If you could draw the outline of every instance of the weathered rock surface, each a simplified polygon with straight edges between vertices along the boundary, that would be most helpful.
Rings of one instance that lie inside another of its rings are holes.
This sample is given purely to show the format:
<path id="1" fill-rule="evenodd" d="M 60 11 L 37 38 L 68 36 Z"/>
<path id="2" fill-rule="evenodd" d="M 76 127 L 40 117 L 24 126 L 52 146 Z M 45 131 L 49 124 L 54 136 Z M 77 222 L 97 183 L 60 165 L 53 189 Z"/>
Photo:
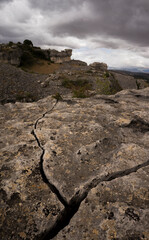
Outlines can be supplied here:
<path id="1" fill-rule="evenodd" d="M 107 71 L 107 66 L 108 68 L 107 64 L 99 62 L 95 62 L 89 65 L 92 69 L 103 71 Z"/>
<path id="2" fill-rule="evenodd" d="M 97 95 L 88 99 L 68 99 L 58 102 L 49 97 L 34 103 L 20 103 L 0 105 L 1 138 L 0 142 L 1 150 L 0 156 L 1 172 L 0 225 L 1 229 L 0 234 L 0 240 L 29 239 L 53 239 L 58 240 L 67 239 L 120 240 L 131 239 L 135 240 L 149 239 L 149 192 L 148 188 L 149 178 L 149 88 L 141 90 L 125 90 L 112 96 Z"/>
<path id="3" fill-rule="evenodd" d="M 68 94 L 73 97 L 72 89 L 63 86 L 63 82 L 67 80 L 68 82 L 74 81 L 76 86 L 80 84 L 82 80 L 90 85 L 90 90 L 96 93 L 106 93 L 108 94 L 114 91 L 114 93 L 121 90 L 118 83 L 111 74 L 106 78 L 103 72 L 97 72 L 93 73 L 87 70 L 90 68 L 80 61 L 72 61 L 58 65 L 59 67 L 56 72 L 53 72 L 53 74 L 42 74 L 32 73 L 26 72 L 21 69 L 16 67 L 9 64 L 0 64 L 0 102 L 3 103 L 13 102 L 17 101 L 28 102 L 36 101 L 44 97 L 58 93 L 62 95 L 62 96 Z M 80 87 L 85 87 L 83 83 Z M 89 94 L 89 92 L 86 93 Z"/>
<path id="4" fill-rule="evenodd" d="M 66 62 L 71 60 L 72 50 L 73 49 L 66 49 L 60 52 L 55 50 L 49 50 L 51 62 L 52 61 L 56 63 L 61 63 Z"/>
<path id="5" fill-rule="evenodd" d="M 126 74 L 124 74 L 113 72 L 114 76 L 115 77 L 122 88 L 123 89 L 137 89 L 139 87 L 140 89 L 145 87 L 146 85 L 147 87 L 147 82 L 146 82 L 142 79 L 136 79 L 132 76 L 130 76 Z"/>
<path id="6" fill-rule="evenodd" d="M 22 53 L 21 49 L 17 48 L 19 49 L 13 49 L 9 48 L 11 49 L 4 49 L 6 50 L 0 49 L 0 63 L 10 63 L 12 65 L 19 66 L 20 64 Z"/>
<path id="7" fill-rule="evenodd" d="M 28 52 L 39 58 L 45 56 L 43 57 L 47 60 L 50 60 L 55 63 L 61 63 L 66 62 L 71 60 L 72 53 L 72 49 L 66 49 L 62 51 L 59 52 L 59 51 L 52 49 L 50 49 L 44 50 L 37 47 L 33 47 L 33 45 L 28 46 L 28 48 L 24 48 L 24 44 L 13 44 L 13 42 L 11 46 L 8 45 L 10 44 L 0 44 L 0 63 L 9 63 L 16 66 L 20 66 L 22 57 L 24 53 Z"/>

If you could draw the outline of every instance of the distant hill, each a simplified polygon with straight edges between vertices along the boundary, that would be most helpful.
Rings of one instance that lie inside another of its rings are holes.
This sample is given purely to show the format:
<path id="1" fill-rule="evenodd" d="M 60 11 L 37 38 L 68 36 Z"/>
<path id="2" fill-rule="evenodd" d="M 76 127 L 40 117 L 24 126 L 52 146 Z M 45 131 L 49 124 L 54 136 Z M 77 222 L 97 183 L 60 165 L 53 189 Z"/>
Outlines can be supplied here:
<path id="1" fill-rule="evenodd" d="M 119 71 L 130 72 L 137 73 L 135 72 L 142 73 L 149 73 L 149 68 L 137 67 L 133 67 L 131 68 L 109 68 L 109 70 Z"/>

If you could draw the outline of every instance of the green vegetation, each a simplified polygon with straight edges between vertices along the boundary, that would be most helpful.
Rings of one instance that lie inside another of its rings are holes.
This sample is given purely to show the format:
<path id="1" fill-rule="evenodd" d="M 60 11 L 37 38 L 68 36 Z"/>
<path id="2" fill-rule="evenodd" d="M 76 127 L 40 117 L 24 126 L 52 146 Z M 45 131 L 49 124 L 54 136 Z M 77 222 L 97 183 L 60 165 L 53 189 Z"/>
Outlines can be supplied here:
<path id="1" fill-rule="evenodd" d="M 92 70 L 87 70 L 86 73 L 93 73 Z"/>
<path id="2" fill-rule="evenodd" d="M 86 87 L 86 89 L 90 89 L 91 88 L 91 84 L 86 80 L 85 79 L 81 79 L 71 80 L 67 78 L 66 78 L 62 80 L 62 86 L 66 87 L 67 88 L 73 89 L 74 88 Z"/>
<path id="3" fill-rule="evenodd" d="M 32 66 L 35 62 L 36 64 L 37 60 L 42 59 L 47 60 L 46 56 L 44 52 L 44 51 L 37 47 L 33 47 L 33 43 L 29 40 L 27 39 L 25 40 L 24 40 L 23 44 L 19 45 L 19 48 L 21 48 L 23 52 L 23 54 L 21 58 L 21 62 L 20 66 L 23 67 Z M 50 59 L 49 60 L 50 62 Z"/>
<path id="4" fill-rule="evenodd" d="M 8 45 L 9 47 L 13 46 L 14 43 L 11 41 L 9 41 Z"/>
<path id="5" fill-rule="evenodd" d="M 107 76 L 109 76 L 107 80 L 107 77 L 103 79 L 99 79 L 99 77 L 96 81 L 97 91 L 97 93 L 107 95 L 111 95 L 116 93 L 122 90 L 122 89 L 119 84 L 117 80 L 116 80 L 112 75 L 110 79 L 110 75 Z"/>
<path id="6" fill-rule="evenodd" d="M 72 86 L 72 81 L 67 78 L 66 78 L 62 80 L 62 86 L 67 88 L 71 88 Z"/>
<path id="7" fill-rule="evenodd" d="M 35 61 L 34 57 L 33 56 L 29 51 L 25 51 L 24 53 L 23 51 L 23 54 L 21 58 L 21 61 L 20 66 L 24 66 L 24 67 L 33 65 Z"/>
<path id="8" fill-rule="evenodd" d="M 106 71 L 103 75 L 104 80 L 105 79 L 110 77 L 110 75 L 108 71 Z"/>
<path id="9" fill-rule="evenodd" d="M 33 46 L 33 44 L 31 40 L 26 39 L 26 41 L 25 39 L 23 43 L 24 45 Z"/>
<path id="10" fill-rule="evenodd" d="M 115 94 L 123 89 L 121 87 L 119 84 L 117 79 L 115 79 L 114 74 L 110 80 L 111 82 L 111 94 Z"/>
<path id="11" fill-rule="evenodd" d="M 82 86 L 82 88 L 74 90 L 73 91 L 73 97 L 76 98 L 84 98 L 88 97 L 88 92 L 87 94 L 86 88 L 85 90 Z"/>
<path id="12" fill-rule="evenodd" d="M 42 59 L 46 59 L 46 57 L 43 51 L 39 49 L 36 49 L 32 48 L 30 52 L 31 52 L 32 55 L 36 58 Z"/>
<path id="13" fill-rule="evenodd" d="M 136 80 L 136 84 L 138 91 L 140 88 L 141 83 L 139 82 L 137 81 L 139 80 Z"/>
<path id="14" fill-rule="evenodd" d="M 90 84 L 86 79 L 81 79 L 71 80 L 67 78 L 66 78 L 62 80 L 62 86 L 68 88 L 72 90 L 73 96 L 73 97 L 80 98 L 84 98 L 89 96 L 88 91 L 89 90 L 93 89 L 92 88 L 91 82 Z"/>
<path id="15" fill-rule="evenodd" d="M 97 93 L 102 94 L 108 95 L 111 94 L 110 83 L 110 81 L 108 80 L 103 80 L 98 78 L 96 81 L 97 89 Z"/>
<path id="16" fill-rule="evenodd" d="M 24 91 L 19 91 L 16 95 L 16 100 L 20 101 L 21 102 L 31 102 L 36 101 L 36 98 L 32 93 Z"/>
<path id="17" fill-rule="evenodd" d="M 62 101 L 63 99 L 61 95 L 59 94 L 61 93 L 57 93 L 51 97 L 55 99 L 58 101 Z"/>

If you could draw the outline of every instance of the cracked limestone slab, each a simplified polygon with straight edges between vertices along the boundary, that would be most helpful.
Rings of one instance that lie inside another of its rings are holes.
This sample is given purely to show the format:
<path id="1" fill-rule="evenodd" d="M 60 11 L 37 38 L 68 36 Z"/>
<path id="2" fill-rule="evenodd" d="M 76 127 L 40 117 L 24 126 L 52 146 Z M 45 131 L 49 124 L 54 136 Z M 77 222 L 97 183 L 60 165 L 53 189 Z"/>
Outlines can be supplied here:
<path id="1" fill-rule="evenodd" d="M 149 166 L 142 164 L 148 161 L 149 152 L 148 148 L 149 130 L 149 109 L 148 105 L 149 93 L 149 89 L 139 90 L 123 91 L 113 96 L 98 96 L 88 99 L 65 99 L 61 102 L 57 103 L 53 109 L 55 101 L 49 97 L 32 104 L 24 104 L 18 103 L 1 106 L 1 119 L 2 139 L 0 143 L 2 148 L 1 155 L 1 196 L 1 225 L 2 230 L 1 235 L 1 240 L 10 239 L 38 239 L 39 234 L 43 232 L 48 226 L 56 223 L 59 216 L 66 214 L 67 219 L 70 205 L 64 209 L 56 196 L 43 181 L 39 167 L 39 163 L 42 155 L 43 165 L 43 170 L 47 178 L 66 199 L 69 204 L 74 197 L 92 179 L 98 180 L 98 176 L 103 176 L 128 169 L 132 169 L 136 166 L 141 166 L 137 172 L 133 171 L 127 176 L 118 174 L 115 180 L 94 185 L 89 187 L 83 198 L 80 208 L 74 204 L 77 212 L 69 224 L 68 220 L 63 218 L 69 225 L 56 236 L 55 239 L 131 239 L 147 238 L 148 234 L 147 222 L 149 222 L 148 211 L 149 204 L 148 199 Z M 134 229 L 139 225 L 138 235 L 134 235 Z M 125 224 L 130 218 L 130 224 Z M 30 133 L 34 130 L 34 135 Z"/>
<path id="2" fill-rule="evenodd" d="M 71 104 L 66 102 L 59 102 L 51 114 L 46 114 L 44 118 L 39 121 L 36 133 L 41 143 L 45 150 L 44 159 L 44 169 L 48 179 L 54 183 L 69 200 L 78 188 L 88 180 L 102 172 L 106 173 L 112 171 L 114 166 L 117 171 L 125 170 L 128 164 L 126 164 L 127 160 L 130 162 L 130 168 L 136 165 L 148 160 L 148 154 L 147 145 L 141 149 L 142 155 L 146 154 L 144 158 L 140 155 L 137 155 L 142 147 L 144 136 L 148 134 L 149 127 L 148 126 L 148 103 L 144 101 L 144 95 L 147 99 L 147 89 L 143 95 L 143 90 L 139 91 L 140 96 L 139 104 L 134 97 L 139 92 L 135 91 L 126 91 L 122 92 L 122 100 L 120 94 L 115 96 L 107 97 L 95 97 L 91 99 L 79 100 L 75 100 L 75 104 Z M 122 150 L 126 143 L 128 148 L 125 162 L 113 156 Z M 131 155 L 136 151 L 137 158 L 131 161 Z M 130 104 L 130 98 L 133 99 L 132 104 Z M 142 123 L 139 119 L 142 119 Z"/>
<path id="3" fill-rule="evenodd" d="M 148 229 L 149 219 L 149 193 L 148 189 L 149 179 L 149 166 L 140 169 L 136 172 L 130 174 L 130 175 L 121 177 L 109 182 L 104 181 L 96 187 L 91 189 L 84 201 L 81 204 L 79 210 L 71 221 L 69 225 L 60 232 L 53 240 L 71 239 L 76 240 L 78 239 L 87 240 L 93 239 L 94 240 L 110 240 L 114 239 L 119 240 L 130 240 L 128 239 L 138 240 L 149 239 L 149 233 Z M 110 166 L 107 166 L 109 173 L 115 171 L 120 168 L 128 168 L 141 160 L 143 163 L 148 156 L 148 151 L 135 144 L 123 144 L 115 154 L 111 160 L 114 164 Z M 103 173 L 103 168 L 101 171 L 101 176 Z M 123 165 L 120 165 L 121 161 Z"/>
<path id="4" fill-rule="evenodd" d="M 60 211 L 62 206 L 54 195 L 42 180 L 39 168 L 39 164 L 41 152 L 34 138 L 31 133 L 35 120 L 43 113 L 44 106 L 46 109 L 54 103 L 40 105 L 42 101 L 38 103 L 21 103 L 0 105 L 0 128 L 1 132 L 0 145 L 1 150 L 0 151 L 0 239 L 3 240 L 15 239 L 19 240 L 26 239 L 35 239 L 37 234 L 39 234 L 45 227 L 46 221 L 54 222 L 56 217 Z"/>

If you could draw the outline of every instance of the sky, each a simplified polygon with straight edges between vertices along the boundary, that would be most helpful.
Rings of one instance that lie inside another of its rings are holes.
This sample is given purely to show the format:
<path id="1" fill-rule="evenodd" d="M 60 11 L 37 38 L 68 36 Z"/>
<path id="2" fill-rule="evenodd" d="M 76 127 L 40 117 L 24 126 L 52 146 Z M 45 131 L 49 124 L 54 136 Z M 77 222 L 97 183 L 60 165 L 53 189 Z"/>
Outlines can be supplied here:
<path id="1" fill-rule="evenodd" d="M 72 59 L 78 59 L 88 63 L 99 62 L 103 62 L 107 63 L 109 67 L 113 68 L 136 67 L 149 68 L 149 0 L 0 0 L 0 43 L 6 43 L 10 41 L 17 42 L 22 42 L 26 39 L 31 40 L 35 46 L 39 46 L 42 48 L 48 48 L 60 50 L 67 48 L 72 48 L 73 52 Z"/>

